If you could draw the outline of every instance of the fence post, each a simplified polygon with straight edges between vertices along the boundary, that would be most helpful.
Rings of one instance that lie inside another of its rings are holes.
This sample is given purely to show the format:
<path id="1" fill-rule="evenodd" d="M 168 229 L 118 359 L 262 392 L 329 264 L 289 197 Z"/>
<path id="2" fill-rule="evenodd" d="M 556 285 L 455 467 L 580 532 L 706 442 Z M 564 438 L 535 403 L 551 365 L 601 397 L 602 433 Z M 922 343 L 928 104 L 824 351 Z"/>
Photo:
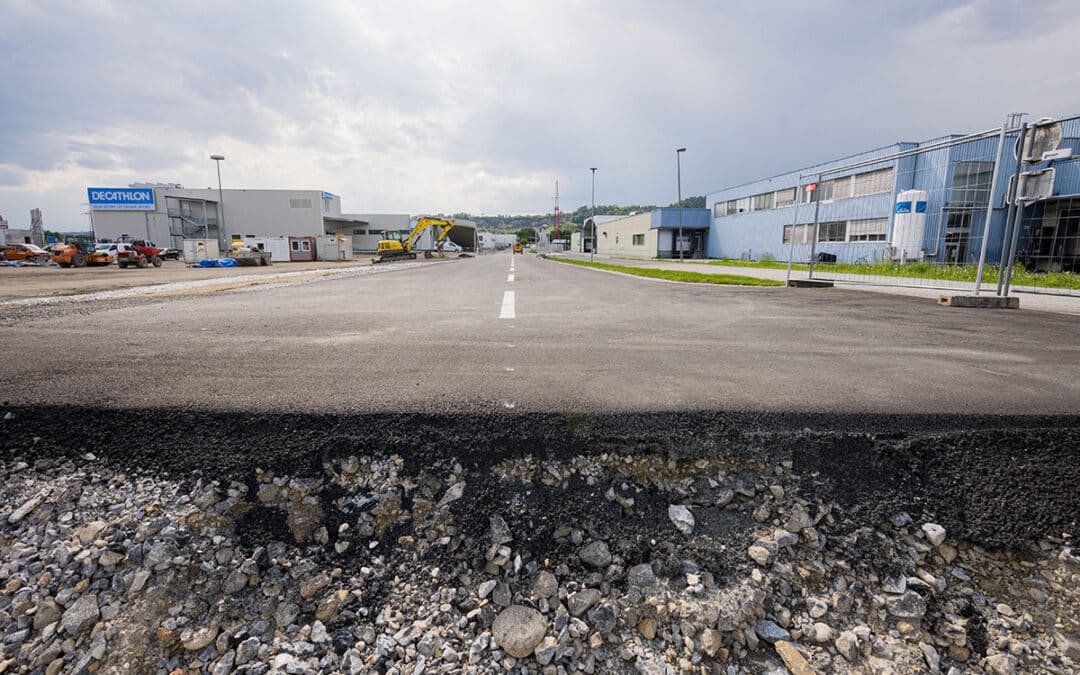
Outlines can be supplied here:
<path id="1" fill-rule="evenodd" d="M 993 209 L 1002 157 L 1006 138 L 1006 129 L 1008 121 L 1002 124 L 994 166 L 987 206 L 975 286 L 974 295 L 979 297 L 987 257 L 989 236 L 993 213 Z M 1008 120 L 1013 119 L 1010 114 Z"/>
<path id="2" fill-rule="evenodd" d="M 790 285 L 794 247 L 795 233 L 797 225 L 801 185 L 804 176 L 799 175 L 795 189 L 795 200 L 791 230 L 789 238 L 789 258 L 787 268 L 786 281 L 786 285 Z"/>
<path id="3" fill-rule="evenodd" d="M 816 185 L 815 190 L 809 193 L 815 197 L 815 204 L 813 228 L 811 234 L 811 249 L 809 263 L 809 278 L 813 279 L 813 274 L 814 260 L 816 252 L 816 244 L 818 233 L 820 201 L 820 197 L 817 193 L 821 188 L 821 174 L 819 173 L 816 178 Z"/>
<path id="4" fill-rule="evenodd" d="M 1008 287 L 1011 281 L 1014 250 L 1018 236 L 1018 221 L 1019 183 L 1023 165 L 1022 159 L 1026 148 L 1026 140 L 1028 124 L 1024 122 L 1020 128 L 1020 134 L 1017 144 L 1017 156 L 1012 185 L 1012 199 L 1010 200 L 1003 237 L 997 289 L 997 295 L 1008 295 Z"/>

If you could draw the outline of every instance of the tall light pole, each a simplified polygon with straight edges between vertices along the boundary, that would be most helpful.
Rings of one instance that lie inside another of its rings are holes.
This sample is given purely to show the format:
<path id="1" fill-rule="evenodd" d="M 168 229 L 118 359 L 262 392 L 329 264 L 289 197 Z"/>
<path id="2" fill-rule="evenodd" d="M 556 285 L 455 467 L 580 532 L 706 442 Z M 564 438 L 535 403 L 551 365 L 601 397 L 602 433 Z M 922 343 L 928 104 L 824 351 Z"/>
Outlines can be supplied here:
<path id="1" fill-rule="evenodd" d="M 686 152 L 686 147 L 676 149 L 677 169 L 677 179 L 678 211 L 679 221 L 677 247 L 679 251 L 679 256 L 680 262 L 683 261 L 683 248 L 682 244 L 683 232 L 682 226 L 683 224 L 682 219 L 683 211 L 681 195 L 681 164 L 680 159 L 681 153 Z"/>
<path id="2" fill-rule="evenodd" d="M 592 186 L 591 209 L 592 231 L 593 235 L 590 250 L 590 262 L 594 261 L 594 255 L 597 243 L 595 216 L 595 174 L 597 170 L 597 167 L 590 168 L 592 176 Z"/>
<path id="3" fill-rule="evenodd" d="M 220 162 L 225 160 L 225 156 L 220 154 L 214 154 L 209 157 L 215 161 L 217 168 L 217 174 L 219 186 L 219 201 L 218 205 L 219 217 L 220 222 L 218 228 L 219 240 L 219 244 L 225 231 L 225 222 L 222 185 L 221 181 Z M 208 224 L 206 233 L 208 237 Z"/>

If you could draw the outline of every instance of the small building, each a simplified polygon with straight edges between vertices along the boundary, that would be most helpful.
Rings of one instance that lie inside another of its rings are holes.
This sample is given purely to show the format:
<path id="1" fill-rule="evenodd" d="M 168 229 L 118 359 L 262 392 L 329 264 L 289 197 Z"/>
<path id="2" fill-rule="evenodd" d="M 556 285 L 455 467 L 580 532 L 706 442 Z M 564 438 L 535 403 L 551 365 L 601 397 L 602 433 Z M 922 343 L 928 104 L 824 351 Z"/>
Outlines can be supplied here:
<path id="1" fill-rule="evenodd" d="M 583 253 L 588 253 L 593 252 L 593 235 L 596 227 L 602 224 L 623 218 L 625 216 L 613 215 L 595 215 L 585 219 L 582 232 L 576 232 L 571 234 L 571 239 L 570 250 L 574 252 Z"/>
<path id="2" fill-rule="evenodd" d="M 597 254 L 621 257 L 670 259 L 680 257 L 680 249 L 684 258 L 705 258 L 707 233 L 710 225 L 708 209 L 670 207 L 611 219 L 596 223 Z M 586 219 L 586 230 L 591 232 L 591 219 Z"/>

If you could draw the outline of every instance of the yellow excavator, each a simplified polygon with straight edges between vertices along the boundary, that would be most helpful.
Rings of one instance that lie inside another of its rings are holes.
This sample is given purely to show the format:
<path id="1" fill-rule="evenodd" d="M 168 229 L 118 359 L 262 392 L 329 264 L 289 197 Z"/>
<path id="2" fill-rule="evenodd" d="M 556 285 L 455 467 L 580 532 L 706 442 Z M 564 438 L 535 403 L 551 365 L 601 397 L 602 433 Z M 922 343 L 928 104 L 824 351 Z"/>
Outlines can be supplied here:
<path id="1" fill-rule="evenodd" d="M 445 219 L 422 216 L 405 239 L 401 241 L 389 239 L 379 240 L 377 247 L 379 257 L 373 260 L 373 264 L 388 262 L 396 260 L 414 259 L 418 256 L 413 250 L 413 246 L 425 230 L 430 227 L 438 228 L 438 233 L 435 239 L 435 245 L 438 250 L 442 242 L 455 225 L 455 221 Z M 425 257 L 433 257 L 431 253 L 425 251 Z"/>

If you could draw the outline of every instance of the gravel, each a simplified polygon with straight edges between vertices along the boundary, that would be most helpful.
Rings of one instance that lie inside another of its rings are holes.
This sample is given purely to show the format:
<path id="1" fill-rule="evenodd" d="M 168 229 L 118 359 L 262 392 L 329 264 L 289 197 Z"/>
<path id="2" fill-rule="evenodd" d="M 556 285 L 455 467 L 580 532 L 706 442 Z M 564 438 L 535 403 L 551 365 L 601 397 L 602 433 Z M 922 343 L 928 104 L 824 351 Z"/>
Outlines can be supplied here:
<path id="1" fill-rule="evenodd" d="M 50 440 L 24 409 L 5 420 L 0 475 L 0 672 L 443 672 L 725 672 L 992 672 L 1075 672 L 1080 666 L 1080 559 L 1074 549 L 1076 511 L 1051 513 L 1046 505 L 1069 508 L 1076 492 L 1057 492 L 1057 477 L 1041 485 L 1042 503 L 1014 499 L 1001 511 L 1010 546 L 997 545 L 983 504 L 962 519 L 953 502 L 970 505 L 985 491 L 963 476 L 953 476 L 953 494 L 930 498 L 925 485 L 940 485 L 941 469 L 922 471 L 931 442 L 968 471 L 976 465 L 948 438 L 846 437 L 800 433 L 775 444 L 733 436 L 707 453 L 608 439 L 594 449 L 523 447 L 516 453 L 462 454 L 463 437 L 447 443 L 362 442 L 341 429 L 315 453 L 297 454 L 298 445 L 317 439 L 296 428 L 264 456 L 190 465 L 191 455 L 150 462 L 147 447 Z M 855 482 L 847 446 L 864 451 Z M 1030 445 L 1028 455 L 1056 456 L 1046 445 Z M 678 527 L 684 510 L 694 518 L 691 534 Z"/>

